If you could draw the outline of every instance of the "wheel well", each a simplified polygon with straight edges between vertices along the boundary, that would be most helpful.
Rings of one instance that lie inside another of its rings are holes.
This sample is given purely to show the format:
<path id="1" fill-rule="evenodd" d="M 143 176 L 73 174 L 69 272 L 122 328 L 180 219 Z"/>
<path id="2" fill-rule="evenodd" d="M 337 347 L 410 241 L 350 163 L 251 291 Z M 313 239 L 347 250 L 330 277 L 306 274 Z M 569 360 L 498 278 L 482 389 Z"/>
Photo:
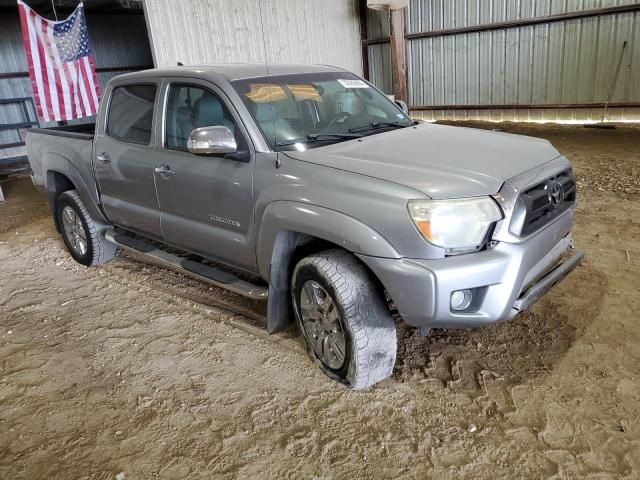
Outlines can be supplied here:
<path id="1" fill-rule="evenodd" d="M 60 233 L 61 227 L 58 221 L 56 213 L 57 203 L 59 195 L 63 192 L 76 189 L 76 187 L 68 177 L 61 173 L 54 171 L 47 171 L 47 188 L 50 207 L 52 212 L 56 228 Z"/>
<path id="2" fill-rule="evenodd" d="M 268 332 L 274 333 L 284 329 L 294 320 L 289 291 L 289 286 L 293 271 L 298 262 L 304 257 L 327 250 L 336 249 L 347 250 L 340 246 L 327 240 L 293 231 L 286 231 L 278 234 L 271 262 L 271 270 L 269 282 Z M 372 270 L 365 264 L 361 262 L 371 279 L 377 292 L 388 302 L 389 298 L 382 283 Z"/>
<path id="3" fill-rule="evenodd" d="M 292 273 L 295 266 L 300 260 L 307 256 L 327 250 L 335 249 L 339 249 L 347 251 L 345 248 L 332 242 L 315 237 L 307 236 L 308 240 L 304 243 L 296 248 L 292 254 L 290 273 Z M 377 276 L 364 262 L 360 262 L 366 270 L 374 284 L 375 288 L 383 298 L 387 295 L 386 290 L 384 286 Z M 350 252 L 353 256 L 353 252 Z"/>
<path id="4" fill-rule="evenodd" d="M 326 250 L 340 248 L 339 246 L 326 240 L 306 235 L 303 243 L 297 246 L 291 254 L 292 257 L 291 262 L 291 271 L 300 260 L 307 256 Z"/>

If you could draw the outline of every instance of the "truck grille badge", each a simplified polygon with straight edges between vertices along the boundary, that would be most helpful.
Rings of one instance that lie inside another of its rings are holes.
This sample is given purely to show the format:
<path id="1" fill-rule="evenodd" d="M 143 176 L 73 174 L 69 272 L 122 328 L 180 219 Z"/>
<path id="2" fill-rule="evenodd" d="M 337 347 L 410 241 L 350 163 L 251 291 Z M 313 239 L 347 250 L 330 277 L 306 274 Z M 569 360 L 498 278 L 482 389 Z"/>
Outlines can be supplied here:
<path id="1" fill-rule="evenodd" d="M 550 189 L 549 198 L 554 208 L 558 208 L 564 200 L 564 192 L 561 184 L 557 182 L 550 182 Z"/>

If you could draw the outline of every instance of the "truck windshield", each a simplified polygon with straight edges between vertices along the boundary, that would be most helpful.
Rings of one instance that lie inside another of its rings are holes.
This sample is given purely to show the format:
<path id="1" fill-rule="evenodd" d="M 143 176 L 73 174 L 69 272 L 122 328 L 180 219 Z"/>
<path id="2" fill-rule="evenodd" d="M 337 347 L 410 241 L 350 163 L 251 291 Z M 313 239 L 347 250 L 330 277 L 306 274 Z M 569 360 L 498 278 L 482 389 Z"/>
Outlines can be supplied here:
<path id="1" fill-rule="evenodd" d="M 366 82 L 354 75 L 346 72 L 323 72 L 285 75 L 237 80 L 232 83 L 273 149 L 277 151 L 312 148 L 412 125 L 411 119 L 393 102 Z"/>

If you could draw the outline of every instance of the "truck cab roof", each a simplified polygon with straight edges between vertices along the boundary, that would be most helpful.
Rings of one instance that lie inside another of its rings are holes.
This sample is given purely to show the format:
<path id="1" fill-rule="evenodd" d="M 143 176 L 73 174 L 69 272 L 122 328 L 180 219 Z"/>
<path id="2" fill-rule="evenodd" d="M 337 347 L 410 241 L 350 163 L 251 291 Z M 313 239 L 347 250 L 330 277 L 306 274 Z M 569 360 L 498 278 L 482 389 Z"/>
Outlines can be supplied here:
<path id="1" fill-rule="evenodd" d="M 268 76 L 307 73 L 332 72 L 345 71 L 341 68 L 327 65 L 289 64 L 264 64 L 266 63 L 231 63 L 187 66 L 167 67 L 150 69 L 118 76 L 118 80 L 138 80 L 158 77 L 183 76 L 205 78 L 209 76 L 221 75 L 229 81 Z"/>

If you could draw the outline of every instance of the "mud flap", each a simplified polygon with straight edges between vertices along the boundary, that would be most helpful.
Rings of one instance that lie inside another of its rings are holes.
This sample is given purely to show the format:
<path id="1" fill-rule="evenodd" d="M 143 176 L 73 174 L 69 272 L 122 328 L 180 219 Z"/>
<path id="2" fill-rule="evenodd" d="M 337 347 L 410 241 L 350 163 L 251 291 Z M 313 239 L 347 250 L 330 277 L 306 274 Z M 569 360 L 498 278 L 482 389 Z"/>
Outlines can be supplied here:
<path id="1" fill-rule="evenodd" d="M 270 266 L 268 303 L 267 310 L 267 332 L 271 334 L 285 330 L 294 320 L 290 287 L 291 276 L 293 267 L 293 254 L 296 248 L 308 242 L 310 237 L 306 235 L 293 232 L 280 232 L 276 238 Z"/>

